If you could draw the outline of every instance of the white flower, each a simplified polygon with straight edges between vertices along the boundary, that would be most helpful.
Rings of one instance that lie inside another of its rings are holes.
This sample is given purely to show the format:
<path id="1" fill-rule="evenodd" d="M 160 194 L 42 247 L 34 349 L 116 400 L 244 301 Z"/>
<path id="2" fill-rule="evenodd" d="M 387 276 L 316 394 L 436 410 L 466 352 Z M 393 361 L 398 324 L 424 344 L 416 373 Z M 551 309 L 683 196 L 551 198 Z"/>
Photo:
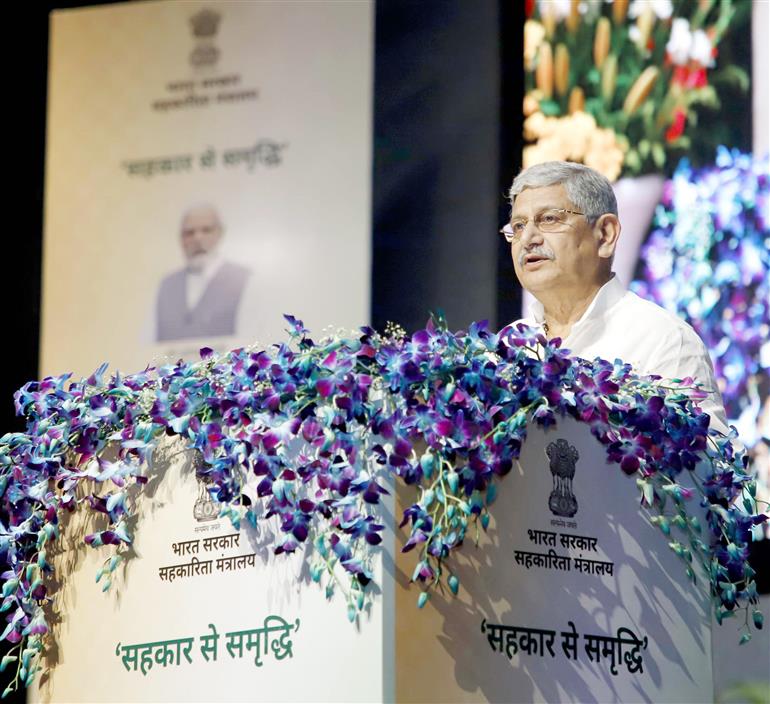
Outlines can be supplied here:
<path id="1" fill-rule="evenodd" d="M 541 16 L 551 15 L 556 21 L 562 20 L 569 16 L 571 8 L 571 0 L 538 0 L 538 5 Z"/>
<path id="2" fill-rule="evenodd" d="M 641 15 L 650 7 L 659 19 L 667 20 L 671 17 L 673 10 L 673 5 L 671 0 L 633 0 L 629 7 L 628 13 L 630 18 L 635 19 Z"/>
<path id="3" fill-rule="evenodd" d="M 692 40 L 690 50 L 690 58 L 695 61 L 706 67 L 713 67 L 715 63 L 713 56 L 713 46 L 707 34 L 703 30 L 699 29 L 692 34 Z"/>
<path id="4" fill-rule="evenodd" d="M 582 0 L 577 7 L 580 14 L 588 17 L 601 15 L 601 8 L 602 0 Z"/>
<path id="5" fill-rule="evenodd" d="M 693 38 L 688 20 L 683 18 L 677 18 L 672 21 L 671 34 L 668 42 L 666 45 L 666 50 L 673 63 L 679 65 L 685 65 L 689 60 Z"/>

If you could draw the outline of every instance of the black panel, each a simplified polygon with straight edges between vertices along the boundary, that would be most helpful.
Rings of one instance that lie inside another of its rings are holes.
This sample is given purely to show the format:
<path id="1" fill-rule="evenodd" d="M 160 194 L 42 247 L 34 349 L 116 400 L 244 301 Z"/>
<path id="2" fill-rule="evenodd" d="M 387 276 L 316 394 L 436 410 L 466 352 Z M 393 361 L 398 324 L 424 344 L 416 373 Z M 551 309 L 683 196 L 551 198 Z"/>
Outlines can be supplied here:
<path id="1" fill-rule="evenodd" d="M 431 310 L 444 310 L 451 328 L 460 328 L 475 320 L 496 318 L 496 287 L 498 208 L 502 196 L 498 185 L 500 89 L 499 10 L 497 1 L 446 0 L 423 2 L 391 0 L 377 3 L 376 24 L 373 208 L 373 267 L 372 320 L 379 329 L 388 321 L 398 322 L 409 331 L 424 325 Z"/>

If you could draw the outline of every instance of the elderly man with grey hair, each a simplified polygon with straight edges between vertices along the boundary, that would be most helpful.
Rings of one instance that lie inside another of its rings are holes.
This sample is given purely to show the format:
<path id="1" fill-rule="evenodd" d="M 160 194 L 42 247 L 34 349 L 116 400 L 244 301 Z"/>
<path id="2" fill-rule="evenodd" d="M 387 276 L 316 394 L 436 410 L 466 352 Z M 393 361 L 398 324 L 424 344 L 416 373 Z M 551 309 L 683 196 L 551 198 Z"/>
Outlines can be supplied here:
<path id="1" fill-rule="evenodd" d="M 511 221 L 501 231 L 510 245 L 515 272 L 521 284 L 536 300 L 530 317 L 517 321 L 540 328 L 548 338 L 558 337 L 574 355 L 584 358 L 620 359 L 632 365 L 638 374 L 656 374 L 668 379 L 690 377 L 701 383 L 708 395 L 700 407 L 712 417 L 711 427 L 727 433 L 724 407 L 705 345 L 689 325 L 671 313 L 627 290 L 612 271 L 612 261 L 621 231 L 615 196 L 610 182 L 596 171 L 576 163 L 555 161 L 532 166 L 516 176 L 510 191 Z"/>

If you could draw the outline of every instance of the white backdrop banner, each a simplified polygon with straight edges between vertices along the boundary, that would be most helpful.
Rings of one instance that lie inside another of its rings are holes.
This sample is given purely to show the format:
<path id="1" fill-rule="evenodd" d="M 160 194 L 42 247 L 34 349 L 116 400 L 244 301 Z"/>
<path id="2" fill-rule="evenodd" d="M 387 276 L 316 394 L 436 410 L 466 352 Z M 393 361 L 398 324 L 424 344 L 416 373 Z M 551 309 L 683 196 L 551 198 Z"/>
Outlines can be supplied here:
<path id="1" fill-rule="evenodd" d="M 218 2 L 147 2 L 57 11 L 51 17 L 41 356 L 41 373 L 88 374 L 104 360 L 129 373 L 166 358 L 194 357 L 202 345 L 223 349 L 252 343 L 269 344 L 285 338 L 283 312 L 301 318 L 318 335 L 325 326 L 352 328 L 368 322 L 370 305 L 370 219 L 373 4 L 365 1 Z"/>

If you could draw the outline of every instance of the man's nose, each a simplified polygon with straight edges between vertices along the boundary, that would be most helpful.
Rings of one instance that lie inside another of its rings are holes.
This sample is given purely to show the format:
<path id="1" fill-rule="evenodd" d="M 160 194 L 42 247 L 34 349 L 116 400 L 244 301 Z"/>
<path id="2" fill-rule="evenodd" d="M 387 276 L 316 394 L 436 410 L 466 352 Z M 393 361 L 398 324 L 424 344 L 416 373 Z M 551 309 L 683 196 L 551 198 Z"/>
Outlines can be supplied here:
<path id="1" fill-rule="evenodd" d="M 523 247 L 527 248 L 531 245 L 537 245 L 542 243 L 543 241 L 542 233 L 532 220 L 527 220 L 524 230 L 520 237 L 520 242 Z"/>

